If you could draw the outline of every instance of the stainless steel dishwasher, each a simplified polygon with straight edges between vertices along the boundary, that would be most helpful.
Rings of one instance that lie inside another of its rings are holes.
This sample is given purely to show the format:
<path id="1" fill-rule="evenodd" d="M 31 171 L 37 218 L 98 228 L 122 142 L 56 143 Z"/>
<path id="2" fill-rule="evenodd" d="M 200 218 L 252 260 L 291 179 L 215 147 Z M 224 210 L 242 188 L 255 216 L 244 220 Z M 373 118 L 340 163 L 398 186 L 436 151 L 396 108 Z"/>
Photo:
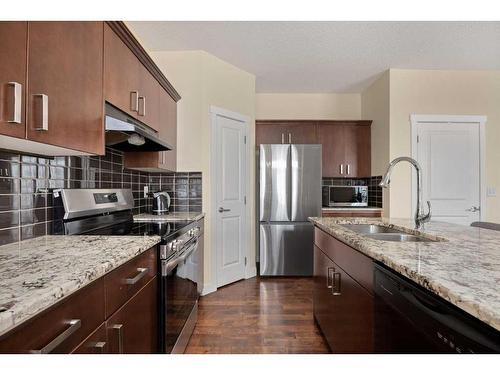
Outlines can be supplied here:
<path id="1" fill-rule="evenodd" d="M 374 340 L 376 352 L 381 353 L 500 353 L 500 332 L 411 281 L 381 265 L 376 264 L 374 277 L 375 285 L 375 319 Z"/>

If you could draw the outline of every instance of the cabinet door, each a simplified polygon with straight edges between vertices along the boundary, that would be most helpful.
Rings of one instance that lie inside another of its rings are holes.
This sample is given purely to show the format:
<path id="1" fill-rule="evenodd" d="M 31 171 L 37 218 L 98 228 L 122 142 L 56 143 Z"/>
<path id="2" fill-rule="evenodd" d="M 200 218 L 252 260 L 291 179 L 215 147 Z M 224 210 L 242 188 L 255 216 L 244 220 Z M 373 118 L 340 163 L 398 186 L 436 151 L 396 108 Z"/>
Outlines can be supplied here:
<path id="1" fill-rule="evenodd" d="M 317 144 L 318 142 L 316 131 L 316 122 L 301 122 L 299 123 L 289 124 L 285 124 L 285 143 L 300 144 Z"/>
<path id="2" fill-rule="evenodd" d="M 319 248 L 315 247 L 315 276 L 314 292 L 315 298 L 319 303 L 315 310 L 316 319 L 331 348 L 334 353 L 373 353 L 373 297 L 341 268 L 327 257 Z M 316 292 L 316 288 L 324 290 Z"/>
<path id="3" fill-rule="evenodd" d="M 140 354 L 155 353 L 158 351 L 158 341 L 157 336 L 158 332 L 157 291 L 157 276 L 142 289 L 109 318 L 106 322 L 107 333 L 110 353 Z"/>
<path id="4" fill-rule="evenodd" d="M 103 102 L 102 98 L 103 60 L 103 22 L 29 22 L 28 69 L 28 93 L 27 138 L 39 142 L 63 147 L 94 154 L 104 154 Z"/>
<path id="5" fill-rule="evenodd" d="M 334 323 L 335 325 L 333 310 L 333 300 L 331 292 L 332 281 L 331 277 L 334 268 L 333 263 L 318 247 L 314 246 L 314 255 L 313 278 L 314 287 L 313 288 L 313 309 L 314 317 L 331 349 L 333 352 L 334 333 L 335 335 Z"/>
<path id="6" fill-rule="evenodd" d="M 367 177 L 371 176 L 371 151 L 370 130 L 370 126 L 360 125 L 346 125 L 344 128 L 345 150 L 345 174 L 349 177 Z"/>
<path id="7" fill-rule="evenodd" d="M 263 144 L 277 144 L 288 143 L 287 134 L 286 136 L 287 131 L 286 127 L 282 123 L 266 122 L 256 122 L 256 146 Z"/>
<path id="8" fill-rule="evenodd" d="M 344 125 L 338 124 L 320 123 L 317 128 L 318 136 L 318 140 L 322 145 L 322 163 L 323 177 L 346 177 L 344 164 L 345 154 Z"/>
<path id="9" fill-rule="evenodd" d="M 140 87 L 139 85 L 138 109 L 137 118 L 142 122 L 156 131 L 160 131 L 160 90 L 163 90 L 156 80 L 141 63 L 139 69 Z"/>
<path id="10" fill-rule="evenodd" d="M 25 138 L 26 134 L 25 121 L 25 101 L 26 79 L 27 47 L 27 22 L 0 22 L 0 127 L 0 134 L 21 138 Z"/>
<path id="11" fill-rule="evenodd" d="M 170 96 L 167 92 L 162 89 L 160 91 L 160 125 L 159 134 L 161 138 L 171 145 L 173 149 L 169 151 L 163 151 L 160 157 L 161 164 L 161 168 L 171 171 L 177 171 L 177 103 Z"/>
<path id="12" fill-rule="evenodd" d="M 133 53 L 106 23 L 104 26 L 104 96 L 106 101 L 125 112 L 134 117 L 138 117 L 138 100 L 140 85 L 140 70 L 141 66 L 139 61 Z"/>

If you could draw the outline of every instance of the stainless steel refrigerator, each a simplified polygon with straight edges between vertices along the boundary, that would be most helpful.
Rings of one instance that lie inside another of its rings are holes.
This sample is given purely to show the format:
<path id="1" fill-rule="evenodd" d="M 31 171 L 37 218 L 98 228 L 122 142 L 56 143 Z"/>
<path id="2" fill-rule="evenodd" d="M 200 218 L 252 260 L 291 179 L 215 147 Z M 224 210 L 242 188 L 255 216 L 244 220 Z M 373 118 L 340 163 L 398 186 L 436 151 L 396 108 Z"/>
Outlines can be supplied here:
<path id="1" fill-rule="evenodd" d="M 322 154 L 321 145 L 276 144 L 260 145 L 259 155 L 260 217 L 259 235 L 260 249 L 259 253 L 260 269 L 260 275 L 267 276 L 311 276 L 313 271 L 313 225 L 308 221 L 308 217 L 321 216 L 321 184 L 322 172 L 321 168 Z"/>

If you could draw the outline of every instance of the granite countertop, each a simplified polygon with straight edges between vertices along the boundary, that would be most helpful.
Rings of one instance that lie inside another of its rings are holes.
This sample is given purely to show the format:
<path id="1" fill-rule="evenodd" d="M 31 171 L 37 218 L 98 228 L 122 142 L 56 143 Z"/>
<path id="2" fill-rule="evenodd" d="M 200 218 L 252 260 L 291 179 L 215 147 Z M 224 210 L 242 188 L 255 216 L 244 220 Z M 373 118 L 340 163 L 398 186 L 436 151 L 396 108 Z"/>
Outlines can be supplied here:
<path id="1" fill-rule="evenodd" d="M 458 307 L 500 331 L 500 290 L 498 286 L 500 282 L 500 232 L 484 229 L 441 222 L 427 222 L 421 231 L 415 231 L 413 221 L 402 219 L 364 219 L 324 218 L 310 218 L 311 222 L 336 238 L 403 275 Z M 420 234 L 441 241 L 435 242 L 385 242 L 368 238 L 338 225 L 350 223 L 371 223 L 380 224 L 416 234 Z"/>
<path id="2" fill-rule="evenodd" d="M 362 211 L 383 211 L 383 208 L 370 206 L 366 206 L 368 207 L 322 207 L 322 210 L 327 211 L 353 211 L 357 210 Z"/>
<path id="3" fill-rule="evenodd" d="M 134 215 L 134 221 L 143 222 L 141 221 L 148 222 L 160 222 L 183 221 L 196 221 L 204 217 L 206 215 L 201 212 L 170 212 L 170 213 L 163 215 L 144 214 Z"/>
<path id="4" fill-rule="evenodd" d="M 46 309 L 117 267 L 159 243 L 161 238 L 157 236 L 88 236 L 45 236 L 0 246 L 0 335 Z"/>

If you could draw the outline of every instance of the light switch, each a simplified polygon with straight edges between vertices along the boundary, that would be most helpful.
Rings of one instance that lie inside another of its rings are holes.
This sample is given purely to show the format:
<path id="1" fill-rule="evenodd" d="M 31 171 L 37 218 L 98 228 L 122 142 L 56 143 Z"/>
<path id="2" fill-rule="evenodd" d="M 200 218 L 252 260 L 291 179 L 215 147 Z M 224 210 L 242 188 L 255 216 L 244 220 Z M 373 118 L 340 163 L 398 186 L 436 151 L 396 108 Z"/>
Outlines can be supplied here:
<path id="1" fill-rule="evenodd" d="M 486 193 L 487 197 L 496 197 L 496 188 L 494 187 L 487 187 L 487 191 Z"/>

